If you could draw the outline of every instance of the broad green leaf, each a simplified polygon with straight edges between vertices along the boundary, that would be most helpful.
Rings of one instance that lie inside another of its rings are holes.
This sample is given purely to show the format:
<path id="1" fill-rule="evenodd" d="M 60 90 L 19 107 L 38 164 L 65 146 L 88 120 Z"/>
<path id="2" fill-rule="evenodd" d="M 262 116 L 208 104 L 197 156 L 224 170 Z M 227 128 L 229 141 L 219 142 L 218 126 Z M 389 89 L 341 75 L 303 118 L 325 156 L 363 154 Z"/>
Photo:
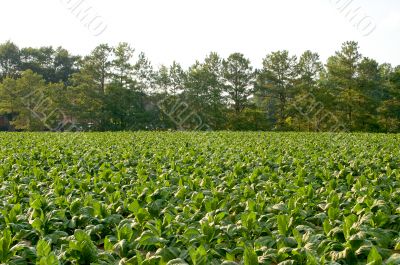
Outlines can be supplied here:
<path id="1" fill-rule="evenodd" d="M 51 250 L 51 248 L 50 244 L 46 241 L 42 239 L 40 239 L 37 244 L 36 250 L 37 252 L 38 257 L 46 257 L 50 254 Z"/>
<path id="2" fill-rule="evenodd" d="M 372 247 L 368 256 L 368 257 L 367 261 L 369 265 L 381 265 L 382 263 L 382 258 L 378 251 L 375 247 Z"/>
<path id="3" fill-rule="evenodd" d="M 252 247 L 246 246 L 248 247 L 245 247 L 243 259 L 244 265 L 252 265 L 259 264 L 258 261 L 258 257 L 256 253 Z"/>

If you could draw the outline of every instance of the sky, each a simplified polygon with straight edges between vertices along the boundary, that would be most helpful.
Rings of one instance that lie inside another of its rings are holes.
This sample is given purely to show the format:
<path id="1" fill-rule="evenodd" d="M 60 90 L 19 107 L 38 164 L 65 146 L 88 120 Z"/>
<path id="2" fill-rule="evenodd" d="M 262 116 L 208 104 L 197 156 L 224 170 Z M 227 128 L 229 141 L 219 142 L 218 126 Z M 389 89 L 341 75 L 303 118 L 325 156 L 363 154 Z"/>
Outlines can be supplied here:
<path id="1" fill-rule="evenodd" d="M 250 59 L 255 67 L 259 67 L 264 57 L 270 52 L 285 49 L 297 57 L 306 50 L 318 51 L 323 62 L 338 50 L 344 41 L 354 40 L 359 42 L 361 54 L 373 58 L 379 62 L 400 65 L 400 0 L 308 0 L 304 1 L 286 0 L 111 0 L 2 0 L 0 6 L 0 42 L 11 40 L 21 47 L 62 46 L 75 54 L 86 55 L 99 44 L 104 43 L 114 45 L 120 42 L 127 42 L 137 51 L 143 51 L 156 67 L 162 64 L 169 65 L 175 60 L 186 67 L 198 60 L 203 60 L 212 50 L 225 57 L 234 52 L 240 52 Z"/>

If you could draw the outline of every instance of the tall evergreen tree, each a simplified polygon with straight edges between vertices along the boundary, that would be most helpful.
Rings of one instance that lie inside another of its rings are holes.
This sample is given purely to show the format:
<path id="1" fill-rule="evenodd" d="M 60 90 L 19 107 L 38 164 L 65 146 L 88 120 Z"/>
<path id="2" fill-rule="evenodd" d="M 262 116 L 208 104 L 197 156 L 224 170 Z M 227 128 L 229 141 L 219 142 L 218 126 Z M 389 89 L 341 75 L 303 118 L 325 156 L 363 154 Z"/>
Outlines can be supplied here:
<path id="1" fill-rule="evenodd" d="M 7 43 L 0 44 L 0 81 L 7 77 L 13 78 L 17 78 L 19 74 L 20 70 L 20 64 L 21 60 L 20 55 L 20 50 L 17 45 L 9 41 L 5 42 Z"/>
<path id="2" fill-rule="evenodd" d="M 352 41 L 350 42 L 345 42 L 342 46 L 341 50 L 336 52 L 336 54 L 328 59 L 327 66 L 327 77 L 333 88 L 334 89 L 336 108 L 332 110 L 344 124 L 347 130 L 356 130 L 356 122 L 361 112 L 360 108 L 366 101 L 365 95 L 361 92 L 358 86 L 358 73 L 359 67 L 362 57 L 358 50 L 358 43 Z"/>
<path id="3" fill-rule="evenodd" d="M 297 56 L 290 56 L 287 50 L 274 52 L 266 56 L 263 62 L 263 67 L 260 72 L 258 78 L 258 89 L 261 94 L 262 95 L 267 98 L 267 110 L 270 114 L 270 119 L 273 120 L 277 129 L 285 129 L 287 126 L 289 115 L 288 111 L 290 102 L 293 98 L 293 91 L 297 74 L 296 68 L 297 64 Z"/>

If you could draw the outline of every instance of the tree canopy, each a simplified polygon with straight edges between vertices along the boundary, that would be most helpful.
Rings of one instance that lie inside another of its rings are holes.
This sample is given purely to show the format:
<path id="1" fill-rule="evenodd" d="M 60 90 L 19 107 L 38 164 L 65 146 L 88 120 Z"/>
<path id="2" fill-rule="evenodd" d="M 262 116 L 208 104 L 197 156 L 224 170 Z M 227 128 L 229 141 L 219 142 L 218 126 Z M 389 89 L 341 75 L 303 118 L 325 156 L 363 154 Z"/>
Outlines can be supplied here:
<path id="1" fill-rule="evenodd" d="M 0 116 L 10 121 L 9 130 L 40 131 L 51 130 L 91 130 L 95 131 L 188 129 L 193 130 L 267 130 L 290 131 L 345 131 L 400 132 L 400 67 L 378 62 L 360 53 L 358 43 L 353 41 L 345 42 L 324 64 L 317 53 L 309 50 L 297 57 L 286 50 L 274 51 L 264 57 L 261 69 L 256 69 L 243 53 L 233 53 L 225 58 L 214 52 L 210 53 L 203 61 L 197 61 L 186 69 L 177 62 L 155 68 L 144 53 L 137 51 L 127 43 L 120 43 L 114 47 L 102 43 L 86 56 L 78 56 L 61 47 L 21 48 L 9 41 L 0 45 Z"/>

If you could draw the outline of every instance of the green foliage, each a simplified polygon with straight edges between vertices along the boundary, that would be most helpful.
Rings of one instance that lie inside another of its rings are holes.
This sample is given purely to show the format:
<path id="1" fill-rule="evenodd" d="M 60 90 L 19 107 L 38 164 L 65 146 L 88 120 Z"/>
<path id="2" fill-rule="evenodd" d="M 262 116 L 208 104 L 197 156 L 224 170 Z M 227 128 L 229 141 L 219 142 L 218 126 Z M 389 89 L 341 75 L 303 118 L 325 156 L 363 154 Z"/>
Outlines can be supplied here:
<path id="1" fill-rule="evenodd" d="M 37 257 L 37 264 L 42 265 L 58 265 L 59 263 L 57 258 L 55 254 L 51 252 L 51 248 L 50 244 L 46 241 L 42 239 L 38 241 L 36 249 Z"/>
<path id="2" fill-rule="evenodd" d="M 186 69 L 176 62 L 169 66 L 163 65 L 155 69 L 144 53 L 138 52 L 127 43 L 122 42 L 113 47 L 106 44 L 100 44 L 89 54 L 83 57 L 71 55 L 68 51 L 60 47 L 21 48 L 9 41 L 0 45 L 0 130 L 43 131 L 126 131 L 149 130 L 221 130 L 256 131 L 265 130 L 288 131 L 331 131 L 400 132 L 400 67 L 383 64 L 360 54 L 357 41 L 346 41 L 325 64 L 321 62 L 318 54 L 308 50 L 298 58 L 285 50 L 275 51 L 265 56 L 260 69 L 254 69 L 249 59 L 241 53 L 233 53 L 224 58 L 212 51 L 203 61 L 197 61 Z M 335 215 L 335 208 L 330 213 Z"/>
<path id="3" fill-rule="evenodd" d="M 130 133 L 0 133 L 0 202 L 0 263 L 5 264 L 196 264 L 251 264 L 347 264 L 399 264 L 400 230 L 400 152 L 397 135 L 370 134 L 208 132 L 175 133 L 164 132 L 138 132 Z"/>
<path id="4" fill-rule="evenodd" d="M 244 256 L 243 261 L 244 259 L 244 265 L 254 265 L 259 264 L 257 255 L 255 251 L 254 251 L 252 247 L 247 246 L 246 248 L 245 246 Z"/>

